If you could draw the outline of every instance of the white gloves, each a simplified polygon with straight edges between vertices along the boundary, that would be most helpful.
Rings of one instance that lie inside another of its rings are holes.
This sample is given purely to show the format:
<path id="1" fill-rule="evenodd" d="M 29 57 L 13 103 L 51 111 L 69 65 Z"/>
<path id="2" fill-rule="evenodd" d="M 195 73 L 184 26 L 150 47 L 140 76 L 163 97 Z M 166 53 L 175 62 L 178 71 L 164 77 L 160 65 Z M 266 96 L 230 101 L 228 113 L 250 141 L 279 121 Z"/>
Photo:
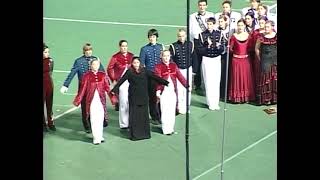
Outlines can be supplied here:
<path id="1" fill-rule="evenodd" d="M 159 90 L 156 91 L 156 96 L 160 98 L 161 94 L 161 91 Z"/>
<path id="2" fill-rule="evenodd" d="M 67 92 L 68 91 L 68 87 L 62 86 L 60 90 L 61 93 L 63 94 Z"/>

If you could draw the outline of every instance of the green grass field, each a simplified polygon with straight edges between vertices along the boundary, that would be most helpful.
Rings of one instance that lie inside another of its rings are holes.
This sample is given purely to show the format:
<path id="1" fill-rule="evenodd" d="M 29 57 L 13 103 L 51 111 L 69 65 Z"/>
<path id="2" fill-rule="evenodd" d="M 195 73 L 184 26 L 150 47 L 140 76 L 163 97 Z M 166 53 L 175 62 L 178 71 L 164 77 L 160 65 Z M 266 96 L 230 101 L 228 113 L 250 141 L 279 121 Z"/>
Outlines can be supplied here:
<path id="1" fill-rule="evenodd" d="M 177 135 L 169 136 L 162 136 L 160 126 L 152 126 L 152 139 L 134 142 L 127 139 L 126 132 L 120 131 L 118 121 L 118 112 L 114 111 L 108 99 L 108 110 L 110 117 L 110 126 L 104 129 L 105 143 L 98 146 L 92 145 L 91 135 L 84 133 L 81 121 L 80 109 L 73 106 L 72 101 L 77 90 L 77 76 L 73 80 L 67 94 L 62 94 L 58 91 L 71 68 L 75 58 L 81 56 L 83 43 L 92 42 L 94 55 L 100 57 L 104 65 L 107 65 L 112 54 L 118 51 L 118 40 L 127 39 L 129 43 L 129 50 L 138 56 L 140 48 L 147 43 L 147 31 L 151 28 L 156 28 L 160 33 L 159 43 L 169 44 L 176 41 L 176 33 L 179 26 L 186 26 L 186 1 L 174 1 L 164 0 L 155 2 L 150 0 L 97 1 L 71 0 L 67 1 L 57 0 L 44 0 L 44 40 L 50 48 L 50 56 L 54 58 L 55 64 L 53 76 L 55 88 L 54 99 L 54 114 L 57 131 L 46 134 L 43 141 L 44 155 L 44 180 L 51 180 L 181 180 L 185 179 L 185 115 L 179 115 L 176 119 L 176 127 Z M 267 115 L 263 110 L 265 106 L 259 107 L 247 104 L 236 105 L 227 103 L 224 156 L 224 180 L 277 180 L 277 115 Z M 190 121 L 190 175 L 191 179 L 207 180 L 220 179 L 222 125 L 224 117 L 223 110 L 218 111 L 209 111 L 205 106 L 205 97 L 192 94 Z M 233 0 L 233 7 L 236 11 L 250 4 L 246 0 Z M 208 11 L 219 12 L 221 1 L 209 1 Z M 196 0 L 191 0 L 191 12 L 196 11 Z M 268 1 L 264 4 L 271 5 L 277 2 Z M 223 101 L 219 105 L 223 109 Z"/>

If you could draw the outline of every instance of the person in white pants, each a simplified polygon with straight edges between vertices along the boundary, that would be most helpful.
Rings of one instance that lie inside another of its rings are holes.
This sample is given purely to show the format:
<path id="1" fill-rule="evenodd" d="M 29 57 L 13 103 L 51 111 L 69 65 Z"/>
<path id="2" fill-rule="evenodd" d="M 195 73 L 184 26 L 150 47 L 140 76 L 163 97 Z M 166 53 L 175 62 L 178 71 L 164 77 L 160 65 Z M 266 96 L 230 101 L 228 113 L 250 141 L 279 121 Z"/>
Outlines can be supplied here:
<path id="1" fill-rule="evenodd" d="M 94 95 L 91 103 L 90 110 L 90 120 L 93 138 L 93 142 L 94 144 L 98 144 L 102 142 L 104 142 L 103 133 L 103 125 L 104 113 L 104 109 L 99 96 L 99 94 L 97 88 L 94 92 Z"/>
<path id="2" fill-rule="evenodd" d="M 124 129 L 129 127 L 129 108 L 128 93 L 129 83 L 127 79 L 120 87 L 119 90 L 119 125 L 121 129 Z"/>
<path id="3" fill-rule="evenodd" d="M 221 69 L 221 54 L 223 53 L 224 49 L 225 40 L 220 30 L 215 28 L 216 21 L 214 17 L 212 17 L 207 20 L 208 29 L 200 34 L 199 37 L 200 41 L 199 50 L 200 53 L 203 57 L 201 68 L 205 86 L 206 99 L 209 110 L 219 110 L 220 89 Z"/>
<path id="4" fill-rule="evenodd" d="M 119 43 L 119 51 L 111 57 L 111 58 L 107 67 L 107 72 L 111 80 L 115 85 L 120 78 L 124 75 L 128 68 L 131 64 L 133 56 L 133 53 L 129 52 L 128 49 L 128 44 L 127 40 L 120 40 Z M 120 86 L 119 91 L 119 102 L 117 102 L 117 98 L 112 98 L 111 100 L 112 104 L 115 104 L 115 106 L 119 106 L 119 125 L 121 129 L 123 129 L 128 128 L 129 124 L 129 110 L 128 93 L 129 83 L 130 82 L 126 81 Z"/>
<path id="5" fill-rule="evenodd" d="M 187 78 L 187 69 L 189 72 L 189 87 L 193 86 L 192 85 L 192 68 L 194 45 L 191 41 L 187 42 L 186 41 L 186 36 L 187 38 L 186 31 L 183 29 L 179 29 L 177 34 L 178 40 L 170 45 L 169 50 L 171 54 L 171 58 L 177 65 L 181 73 L 184 77 L 186 80 Z M 177 82 L 178 106 L 178 113 L 182 114 L 186 114 L 187 110 L 187 89 L 179 82 Z M 190 107 L 191 101 L 191 91 L 189 91 L 189 101 L 188 103 Z M 190 53 L 189 62 L 187 62 L 187 53 Z M 190 108 L 189 111 L 190 113 Z"/>
<path id="6" fill-rule="evenodd" d="M 74 106 L 79 106 L 86 93 L 86 120 L 88 120 L 90 116 L 90 120 L 93 138 L 93 144 L 97 145 L 104 141 L 103 134 L 103 124 L 104 120 L 107 116 L 106 105 L 106 96 L 110 91 L 109 80 L 105 72 L 98 71 L 100 64 L 100 59 L 94 59 L 90 61 L 91 70 L 85 73 L 81 82 L 80 89 L 73 102 Z"/>
<path id="7" fill-rule="evenodd" d="M 181 73 L 178 67 L 174 62 L 170 62 L 170 51 L 165 49 L 162 53 L 162 62 L 156 65 L 155 68 L 155 75 L 156 75 L 168 81 L 169 82 L 168 86 L 160 85 L 158 85 L 156 89 L 157 89 L 156 93 L 157 97 L 160 102 L 161 116 L 162 128 L 163 134 L 167 135 L 171 135 L 175 133 L 174 131 L 175 121 L 175 117 L 177 97 L 177 79 L 186 87 L 188 87 L 186 80 Z"/>

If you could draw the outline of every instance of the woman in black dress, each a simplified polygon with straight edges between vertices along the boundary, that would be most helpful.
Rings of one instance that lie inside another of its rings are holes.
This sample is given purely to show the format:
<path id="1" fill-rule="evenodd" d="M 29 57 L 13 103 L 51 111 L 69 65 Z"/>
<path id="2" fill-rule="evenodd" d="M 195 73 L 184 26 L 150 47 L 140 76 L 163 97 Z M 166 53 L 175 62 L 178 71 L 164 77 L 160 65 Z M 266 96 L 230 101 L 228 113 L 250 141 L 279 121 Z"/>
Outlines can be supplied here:
<path id="1" fill-rule="evenodd" d="M 258 84 L 257 89 L 257 101 L 258 105 L 268 105 L 277 103 L 277 34 L 274 30 L 274 22 L 269 20 L 265 24 L 265 31 L 259 38 L 256 43 L 255 51 L 258 59 L 260 63 L 260 71 Z"/>
<path id="2" fill-rule="evenodd" d="M 150 78 L 161 84 L 168 85 L 169 82 L 155 75 L 150 71 L 146 70 L 140 63 L 139 57 L 133 57 L 131 66 L 122 77 L 110 92 L 118 94 L 119 92 L 119 88 L 124 81 L 128 80 L 129 84 L 129 91 L 128 95 L 129 103 L 129 136 L 131 140 L 138 140 L 147 139 L 151 138 L 150 131 L 148 108 L 149 99 L 148 94 L 148 78 Z"/>

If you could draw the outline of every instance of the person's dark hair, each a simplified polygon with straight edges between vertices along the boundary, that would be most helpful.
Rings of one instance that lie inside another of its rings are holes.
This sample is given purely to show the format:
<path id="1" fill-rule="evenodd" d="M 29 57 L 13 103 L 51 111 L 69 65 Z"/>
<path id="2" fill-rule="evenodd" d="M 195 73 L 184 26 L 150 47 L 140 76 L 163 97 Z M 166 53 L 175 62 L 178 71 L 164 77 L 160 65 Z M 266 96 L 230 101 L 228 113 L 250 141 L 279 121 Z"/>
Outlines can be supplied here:
<path id="1" fill-rule="evenodd" d="M 132 59 L 131 64 L 132 71 L 133 69 L 136 73 L 137 72 L 141 72 L 143 68 L 143 66 L 141 62 L 140 57 L 136 56 L 135 55 Z M 133 62 L 134 60 L 138 60 L 140 62 L 139 69 L 136 71 L 135 68 L 133 66 Z"/>
<path id="2" fill-rule="evenodd" d="M 250 0 L 250 3 L 254 1 L 260 3 L 262 1 L 260 0 Z"/>
<path id="3" fill-rule="evenodd" d="M 241 19 L 237 21 L 237 25 L 238 24 L 241 22 L 245 25 L 246 25 L 245 21 L 242 17 Z"/>
<path id="4" fill-rule="evenodd" d="M 48 48 L 49 48 L 44 42 L 43 45 L 43 51 Z"/>
<path id="5" fill-rule="evenodd" d="M 252 26 L 250 27 L 254 28 L 256 24 L 256 21 L 254 17 L 254 12 L 251 10 L 249 10 L 245 15 L 245 16 L 249 16 L 253 19 L 252 22 Z M 246 26 L 249 26 L 246 24 L 245 22 Z"/>
<path id="6" fill-rule="evenodd" d="M 202 2 L 205 2 L 207 6 L 208 4 L 207 0 L 198 0 L 198 4 Z"/>
<path id="7" fill-rule="evenodd" d="M 209 17 L 207 20 L 207 22 L 212 22 L 214 25 L 216 23 L 216 19 L 213 17 Z"/>
<path id="8" fill-rule="evenodd" d="M 267 16 L 260 16 L 259 15 L 258 20 L 263 20 L 268 21 L 268 20 Z"/>
<path id="9" fill-rule="evenodd" d="M 155 35 L 158 39 L 159 36 L 158 31 L 155 29 L 150 29 L 148 32 L 148 38 L 153 35 Z"/>
<path id="10" fill-rule="evenodd" d="M 128 40 L 120 40 L 119 42 L 119 46 L 121 46 L 123 42 L 129 43 L 126 41 Z"/>
<path id="11" fill-rule="evenodd" d="M 221 14 L 219 17 L 219 19 L 222 19 L 227 22 L 228 20 L 228 19 L 227 15 Z"/>
<path id="12" fill-rule="evenodd" d="M 227 4 L 229 4 L 231 8 L 232 2 L 230 0 L 226 0 L 222 2 L 222 5 Z"/>
<path id="13" fill-rule="evenodd" d="M 90 67 L 94 61 L 101 61 L 99 59 L 94 57 L 95 58 L 91 58 L 89 62 L 90 62 Z"/>
<path id="14" fill-rule="evenodd" d="M 267 20 L 266 23 L 266 24 L 270 24 L 273 28 L 275 26 L 275 22 L 271 20 Z"/>
<path id="15" fill-rule="evenodd" d="M 82 49 L 83 49 L 83 54 L 85 51 L 92 50 L 92 45 L 89 43 L 85 43 Z"/>
<path id="16" fill-rule="evenodd" d="M 259 4 L 258 7 L 261 6 L 266 10 L 267 13 L 268 11 L 268 6 L 264 4 Z"/>
<path id="17" fill-rule="evenodd" d="M 245 15 L 246 16 L 250 16 L 253 20 L 254 18 L 254 12 L 251 10 L 249 10 Z"/>

